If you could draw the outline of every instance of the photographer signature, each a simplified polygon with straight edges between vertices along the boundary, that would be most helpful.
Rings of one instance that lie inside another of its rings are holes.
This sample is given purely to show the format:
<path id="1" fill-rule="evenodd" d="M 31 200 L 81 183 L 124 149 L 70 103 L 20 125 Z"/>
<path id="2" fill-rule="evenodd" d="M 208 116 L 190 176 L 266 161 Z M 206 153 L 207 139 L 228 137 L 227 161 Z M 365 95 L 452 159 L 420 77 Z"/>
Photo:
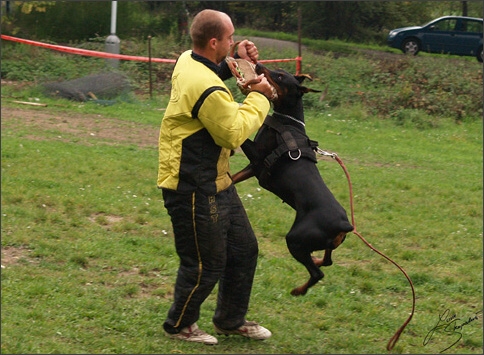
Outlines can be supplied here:
<path id="1" fill-rule="evenodd" d="M 441 353 L 451 348 L 461 340 L 462 336 L 462 331 L 464 327 L 479 319 L 479 317 L 482 313 L 482 309 L 474 314 L 475 315 L 470 316 L 465 320 L 458 318 L 456 314 L 451 314 L 450 309 L 446 309 L 443 313 L 439 315 L 439 319 L 436 326 L 431 329 L 426 336 L 423 342 L 424 346 L 428 344 L 434 335 L 437 331 L 441 331 L 448 335 L 455 334 L 455 341 L 450 346 L 439 352 Z"/>

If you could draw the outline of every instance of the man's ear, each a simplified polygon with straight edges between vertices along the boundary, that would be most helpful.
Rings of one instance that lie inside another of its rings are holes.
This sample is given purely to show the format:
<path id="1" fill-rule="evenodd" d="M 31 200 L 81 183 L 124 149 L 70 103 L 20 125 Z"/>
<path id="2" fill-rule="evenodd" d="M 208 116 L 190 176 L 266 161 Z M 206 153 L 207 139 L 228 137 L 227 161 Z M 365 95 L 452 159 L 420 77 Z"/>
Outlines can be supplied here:
<path id="1" fill-rule="evenodd" d="M 216 38 L 211 38 L 208 43 L 211 48 L 214 49 L 215 49 L 218 41 Z"/>

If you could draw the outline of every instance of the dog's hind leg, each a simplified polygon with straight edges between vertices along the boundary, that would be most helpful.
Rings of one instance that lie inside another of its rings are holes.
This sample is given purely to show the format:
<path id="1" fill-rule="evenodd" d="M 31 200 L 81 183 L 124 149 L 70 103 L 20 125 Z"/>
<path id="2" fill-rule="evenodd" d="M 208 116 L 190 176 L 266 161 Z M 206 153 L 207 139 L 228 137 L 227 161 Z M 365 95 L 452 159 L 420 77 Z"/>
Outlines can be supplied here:
<path id="1" fill-rule="evenodd" d="M 312 276 L 309 279 L 306 283 L 301 286 L 295 288 L 291 291 L 291 295 L 295 296 L 304 295 L 306 294 L 308 289 L 317 283 L 320 279 L 324 277 L 324 275 L 321 271 L 321 276 L 316 278 Z"/>
<path id="2" fill-rule="evenodd" d="M 333 249 L 326 249 L 325 248 L 325 253 L 323 258 L 319 258 L 315 257 L 312 258 L 315 265 L 319 267 L 324 266 L 329 266 L 333 264 L 331 256 L 332 252 L 332 250 L 335 249 L 345 240 L 347 232 L 343 231 L 344 232 L 340 232 L 334 239 L 333 242 Z"/>
<path id="3" fill-rule="evenodd" d="M 298 261 L 305 266 L 308 271 L 310 275 L 309 279 L 306 283 L 299 287 L 294 288 L 291 292 L 291 295 L 296 296 L 302 295 L 306 294 L 308 289 L 314 285 L 320 280 L 324 277 L 324 274 L 314 262 L 310 252 L 306 250 L 302 250 L 297 244 L 291 243 L 286 239 L 288 248 L 292 256 Z"/>
<path id="4" fill-rule="evenodd" d="M 324 266 L 329 266 L 333 264 L 331 256 L 332 250 L 333 249 L 327 249 L 326 248 L 325 253 L 323 258 L 312 257 L 314 264 L 319 267 Z"/>

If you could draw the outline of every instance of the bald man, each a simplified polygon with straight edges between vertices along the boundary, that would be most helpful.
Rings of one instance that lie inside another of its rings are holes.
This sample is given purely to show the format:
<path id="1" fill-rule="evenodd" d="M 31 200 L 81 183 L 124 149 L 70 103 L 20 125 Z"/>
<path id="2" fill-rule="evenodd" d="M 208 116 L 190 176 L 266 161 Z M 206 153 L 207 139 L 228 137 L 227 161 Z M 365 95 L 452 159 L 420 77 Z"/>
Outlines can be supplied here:
<path id="1" fill-rule="evenodd" d="M 232 150 L 238 147 L 261 126 L 270 108 L 271 86 L 263 75 L 258 77 L 259 82 L 251 85 L 250 91 L 241 105 L 237 103 L 223 81 L 231 76 L 225 59 L 234 43 L 233 37 L 234 27 L 228 14 L 212 10 L 203 10 L 194 17 L 190 30 L 192 49 L 184 52 L 178 59 L 173 71 L 171 97 L 162 121 L 159 138 L 159 164 L 157 185 L 162 191 L 165 206 L 171 218 L 176 249 L 180 262 L 175 285 L 173 302 L 163 325 L 169 338 L 214 345 L 218 339 L 197 327 L 201 305 L 210 294 L 218 281 L 217 305 L 212 319 L 216 334 L 232 334 L 260 340 L 270 338 L 271 332 L 257 323 L 246 319 L 256 266 L 258 253 L 257 240 L 231 178 L 229 170 L 229 159 Z M 236 56 L 255 62 L 258 58 L 257 46 L 246 40 L 239 44 Z"/>

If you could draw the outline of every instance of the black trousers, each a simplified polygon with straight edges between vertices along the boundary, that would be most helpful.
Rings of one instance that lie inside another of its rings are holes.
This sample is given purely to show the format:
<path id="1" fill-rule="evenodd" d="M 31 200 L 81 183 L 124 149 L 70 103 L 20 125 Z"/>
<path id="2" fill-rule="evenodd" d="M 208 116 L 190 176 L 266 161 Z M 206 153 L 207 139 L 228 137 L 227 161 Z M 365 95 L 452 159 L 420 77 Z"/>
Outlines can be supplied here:
<path id="1" fill-rule="evenodd" d="M 258 244 L 244 208 L 234 186 L 232 184 L 229 188 L 215 195 L 208 196 L 198 191 L 188 194 L 182 194 L 171 190 L 163 189 L 164 204 L 171 218 L 175 239 L 175 244 L 180 263 L 176 280 L 173 302 L 163 328 L 169 333 L 175 333 L 197 321 L 199 317 L 201 305 L 219 281 L 219 287 L 216 310 L 213 319 L 214 324 L 223 329 L 231 330 L 240 327 L 245 321 L 256 267 L 258 252 Z"/>

